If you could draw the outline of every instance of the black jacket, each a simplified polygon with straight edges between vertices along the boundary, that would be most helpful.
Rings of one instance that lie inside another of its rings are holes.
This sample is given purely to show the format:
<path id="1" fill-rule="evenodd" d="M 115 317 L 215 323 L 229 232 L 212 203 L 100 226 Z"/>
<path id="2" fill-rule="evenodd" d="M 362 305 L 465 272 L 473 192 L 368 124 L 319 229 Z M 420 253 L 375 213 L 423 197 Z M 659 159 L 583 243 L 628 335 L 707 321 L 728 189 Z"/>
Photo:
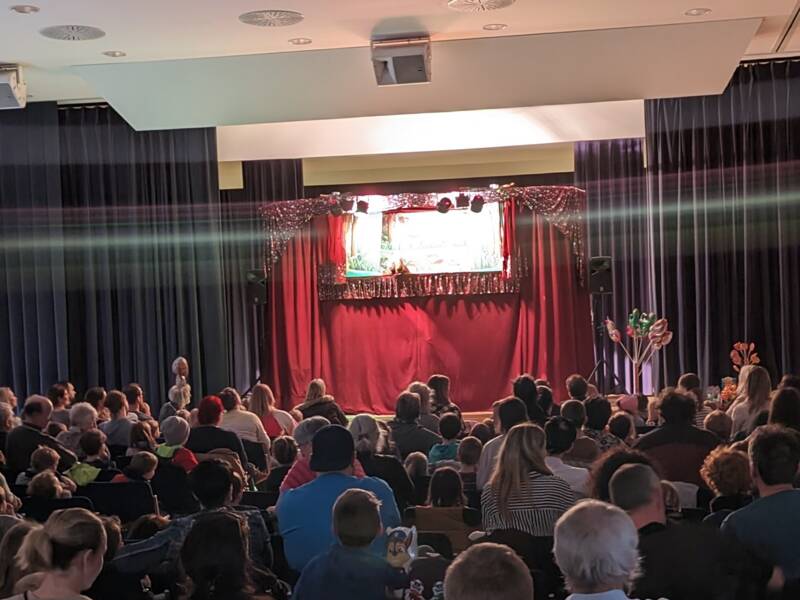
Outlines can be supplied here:
<path id="1" fill-rule="evenodd" d="M 24 424 L 13 429 L 6 438 L 5 455 L 8 470 L 15 476 L 29 468 L 31 455 L 40 446 L 45 446 L 54 449 L 60 456 L 59 470 L 65 470 L 71 467 L 77 460 L 76 455 L 67 449 L 53 437 L 28 424 Z"/>

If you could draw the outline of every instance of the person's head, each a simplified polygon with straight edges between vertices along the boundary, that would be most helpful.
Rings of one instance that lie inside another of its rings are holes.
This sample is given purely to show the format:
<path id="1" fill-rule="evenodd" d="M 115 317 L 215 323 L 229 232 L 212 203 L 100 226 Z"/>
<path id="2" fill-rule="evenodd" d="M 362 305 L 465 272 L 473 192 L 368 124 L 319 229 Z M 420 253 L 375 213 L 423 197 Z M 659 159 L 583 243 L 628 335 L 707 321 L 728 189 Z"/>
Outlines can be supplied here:
<path id="1" fill-rule="evenodd" d="M 398 397 L 396 401 L 395 413 L 397 421 L 404 423 L 413 423 L 419 418 L 420 412 L 420 398 L 416 393 L 408 392 L 403 392 Z"/>
<path id="2" fill-rule="evenodd" d="M 435 507 L 454 507 L 467 505 L 463 492 L 463 484 L 459 473 L 451 467 L 439 467 L 431 476 L 429 488 L 428 505 Z"/>
<path id="3" fill-rule="evenodd" d="M 32 571 L 22 568 L 18 559 L 20 549 L 26 536 L 36 525 L 30 521 L 20 521 L 11 527 L 2 538 L 0 545 L 0 591 L 3 595 L 12 594 L 14 585 L 23 577 Z"/>
<path id="4" fill-rule="evenodd" d="M 586 428 L 599 431 L 604 430 L 611 416 L 612 412 L 610 402 L 605 398 L 601 396 L 591 398 L 587 399 L 584 403 L 586 414 Z"/>
<path id="5" fill-rule="evenodd" d="M 298 445 L 294 438 L 289 436 L 282 436 L 273 440 L 271 446 L 271 453 L 276 462 L 280 465 L 291 465 L 297 457 L 298 453 Z"/>
<path id="6" fill-rule="evenodd" d="M 511 428 L 506 434 L 500 450 L 497 462 L 489 482 L 497 499 L 497 503 L 502 513 L 506 513 L 508 509 L 508 504 L 513 494 L 517 493 L 528 479 L 530 473 L 534 472 L 551 475 L 551 470 L 545 465 L 545 449 L 546 437 L 544 431 L 539 426 L 529 423 L 522 423 Z"/>
<path id="7" fill-rule="evenodd" d="M 763 366 L 755 365 L 748 375 L 744 389 L 744 395 L 749 405 L 749 414 L 753 415 L 768 408 L 772 388 L 770 374 Z"/>
<path id="8" fill-rule="evenodd" d="M 184 380 L 188 377 L 189 371 L 189 364 L 187 359 L 183 356 L 179 356 L 175 358 L 171 366 L 171 370 L 173 374 L 177 377 L 183 378 Z"/>
<path id="9" fill-rule="evenodd" d="M 511 396 L 500 401 L 497 409 L 501 430 L 503 432 L 507 432 L 517 424 L 525 423 L 528 419 L 528 415 L 527 408 L 523 402 L 517 397 Z"/>
<path id="10" fill-rule="evenodd" d="M 53 405 L 48 398 L 38 395 L 32 395 L 26 399 L 25 403 L 22 410 L 21 418 L 23 422 L 39 429 L 44 429 L 49 421 L 53 409 Z"/>
<path id="11" fill-rule="evenodd" d="M 482 452 L 483 444 L 477 437 L 469 436 L 460 441 L 457 453 L 457 460 L 464 467 L 475 467 L 478 465 Z"/>
<path id="12" fill-rule="evenodd" d="M 752 475 L 763 497 L 766 487 L 777 486 L 791 485 L 797 475 L 800 462 L 800 434 L 787 428 L 777 425 L 768 425 L 759 428 L 751 435 L 749 447 L 749 454 Z"/>
<path id="13" fill-rule="evenodd" d="M 534 378 L 527 374 L 521 374 L 512 381 L 512 390 L 513 396 L 522 400 L 526 407 L 529 420 L 542 424 L 544 415 L 538 403 L 538 390 Z"/>
<path id="14" fill-rule="evenodd" d="M 120 419 L 127 418 L 128 410 L 129 408 L 126 396 L 120 390 L 112 390 L 107 395 L 105 404 L 114 419 Z"/>
<path id="15" fill-rule="evenodd" d="M 12 409 L 16 408 L 18 400 L 13 390 L 9 387 L 0 387 L 0 402 L 9 405 Z"/>
<path id="16" fill-rule="evenodd" d="M 52 448 L 44 446 L 41 446 L 32 453 L 30 461 L 31 470 L 35 473 L 39 473 L 45 471 L 51 471 L 55 472 L 57 470 L 60 458 L 58 453 Z"/>
<path id="17" fill-rule="evenodd" d="M 665 501 L 661 480 L 651 467 L 641 464 L 627 464 L 621 466 L 610 479 L 609 483 L 610 501 L 629 514 L 638 528 L 654 522 L 659 523 L 666 523 Z"/>
<path id="18" fill-rule="evenodd" d="M 56 383 L 49 388 L 46 395 L 48 399 L 52 402 L 54 409 L 66 408 L 69 407 L 70 401 L 69 391 L 65 385 L 58 383 Z"/>
<path id="19" fill-rule="evenodd" d="M 561 405 L 561 416 L 573 423 L 578 431 L 582 429 L 586 422 L 586 409 L 582 401 L 576 400 L 569 400 Z"/>
<path id="20" fill-rule="evenodd" d="M 317 432 L 326 426 L 330 425 L 330 421 L 324 417 L 320 416 L 314 416 L 303 420 L 294 428 L 293 436 L 303 457 L 307 458 L 311 457 L 312 441 Z"/>
<path id="21" fill-rule="evenodd" d="M 98 412 L 104 408 L 107 394 L 105 388 L 98 386 L 87 389 L 83 397 L 83 401 L 93 406 Z"/>
<path id="22" fill-rule="evenodd" d="M 800 392 L 800 375 L 788 374 L 784 374 L 779 384 L 779 388 L 792 388 Z"/>
<path id="23" fill-rule="evenodd" d="M 98 429 L 93 429 L 82 434 L 79 440 L 79 447 L 88 460 L 95 459 L 105 460 L 110 456 L 106 444 L 106 435 Z"/>
<path id="24" fill-rule="evenodd" d="M 424 477 L 427 475 L 428 467 L 428 463 L 427 456 L 421 452 L 411 452 L 406 458 L 404 462 L 404 466 L 409 477 L 413 479 Z"/>
<path id="25" fill-rule="evenodd" d="M 136 410 L 140 409 L 142 404 L 144 401 L 144 393 L 142 387 L 137 383 L 129 383 L 124 387 L 122 391 L 125 396 L 131 410 Z"/>
<path id="26" fill-rule="evenodd" d="M 136 422 L 131 428 L 129 442 L 129 446 L 130 448 L 151 450 L 155 448 L 155 441 L 152 435 L 150 427 L 144 422 Z"/>
<path id="27" fill-rule="evenodd" d="M 408 386 L 407 391 L 418 395 L 420 399 L 420 414 L 430 414 L 431 410 L 431 400 L 432 390 L 424 383 L 419 381 L 415 381 Z"/>
<path id="28" fill-rule="evenodd" d="M 146 451 L 135 453 L 131 459 L 128 467 L 126 471 L 136 475 L 140 478 L 147 481 L 152 480 L 156 473 L 158 465 L 158 459 L 153 453 Z"/>
<path id="29" fill-rule="evenodd" d="M 490 440 L 494 437 L 491 428 L 487 424 L 482 422 L 483 423 L 477 423 L 473 425 L 468 436 L 476 438 L 484 445 Z"/>
<path id="30" fill-rule="evenodd" d="M 629 414 L 625 412 L 618 412 L 611 417 L 608 422 L 608 428 L 610 433 L 619 439 L 625 442 L 631 441 L 635 436 L 636 431 L 634 425 L 633 420 Z"/>
<path id="31" fill-rule="evenodd" d="M 121 523 L 118 516 L 104 516 L 100 518 L 104 528 L 106 536 L 106 551 L 104 554 L 104 562 L 108 563 L 112 561 L 123 544 L 123 537 Z"/>
<path id="32" fill-rule="evenodd" d="M 573 374 L 566 378 L 566 387 L 570 398 L 582 401 L 586 399 L 588 391 L 588 384 L 585 378 L 579 374 Z"/>
<path id="33" fill-rule="evenodd" d="M 241 398 L 237 390 L 231 387 L 225 387 L 219 392 L 218 396 L 222 402 L 225 411 L 230 411 L 239 409 L 241 406 Z"/>
<path id="34" fill-rule="evenodd" d="M 82 402 L 76 404 L 71 407 L 69 416 L 71 426 L 76 428 L 81 431 L 85 432 L 96 428 L 98 415 L 96 409 L 89 403 Z"/>
<path id="35" fill-rule="evenodd" d="M 537 379 L 537 386 L 538 402 L 540 407 L 545 415 L 550 415 L 554 401 L 553 392 L 549 386 L 539 384 Z"/>
<path id="36" fill-rule="evenodd" d="M 457 556 L 447 569 L 444 582 L 445 597 L 460 600 L 484 600 L 488 598 L 495 600 L 530 600 L 533 596 L 533 582 L 529 569 L 518 555 L 506 545 L 490 543 L 480 543 L 471 546 Z"/>
<path id="37" fill-rule="evenodd" d="M 0 515 L 12 515 L 16 513 L 15 508 L 8 493 L 6 492 L 6 488 L 0 485 Z M 0 538 L 1 540 L 6 531 L 5 528 L 0 529 Z"/>
<path id="38" fill-rule="evenodd" d="M 723 442 L 727 442 L 731 437 L 733 423 L 731 417 L 725 412 L 721 410 L 714 410 L 704 417 L 703 428 L 716 434 Z"/>
<path id="39" fill-rule="evenodd" d="M 545 425 L 546 443 L 546 448 L 549 455 L 557 456 L 566 453 L 571 449 L 577 436 L 577 429 L 574 423 L 563 416 L 550 418 Z"/>
<path id="40" fill-rule="evenodd" d="M 691 425 L 696 411 L 696 404 L 693 398 L 676 390 L 675 388 L 667 388 L 660 394 L 660 413 L 662 418 L 667 425 Z"/>
<path id="41" fill-rule="evenodd" d="M 187 576 L 192 582 L 190 600 L 208 600 L 214 598 L 229 598 L 237 600 L 254 596 L 250 579 L 251 565 L 249 546 L 249 532 L 246 519 L 234 512 L 217 511 L 199 516 L 186 537 L 180 552 L 181 563 Z"/>
<path id="42" fill-rule="evenodd" d="M 745 495 L 750 493 L 752 488 L 752 481 L 748 456 L 743 452 L 726 447 L 720 446 L 710 452 L 705 459 L 700 471 L 702 479 L 717 496 L 726 496 Z"/>
<path id="43" fill-rule="evenodd" d="M 191 386 L 186 383 L 181 383 L 172 386 L 168 392 L 168 398 L 170 403 L 178 409 L 183 409 L 191 403 Z"/>
<path id="44" fill-rule="evenodd" d="M 229 503 L 232 497 L 232 480 L 231 469 L 224 461 L 217 459 L 201 461 L 189 474 L 188 481 L 189 487 L 202 506 L 206 509 L 212 509 L 219 508 Z"/>
<path id="45" fill-rule="evenodd" d="M 269 415 L 275 405 L 275 400 L 273 391 L 268 385 L 260 383 L 254 386 L 250 399 L 249 408 L 255 414 L 260 417 L 264 417 Z"/>
<path id="46" fill-rule="evenodd" d="M 554 553 L 556 562 L 564 576 L 569 591 L 580 594 L 589 594 L 612 590 L 624 590 L 634 573 L 639 562 L 638 545 L 638 532 L 632 520 L 622 509 L 607 503 L 594 500 L 578 503 L 562 515 L 556 523 L 554 534 Z"/>
<path id="47" fill-rule="evenodd" d="M 0 403 L 0 431 L 9 432 L 14 426 L 14 413 L 12 407 L 8 404 L 4 403 Z"/>
<path id="48" fill-rule="evenodd" d="M 307 387 L 306 400 L 307 403 L 312 403 L 319 400 L 326 395 L 326 383 L 320 378 L 316 378 L 311 381 Z"/>
<path id="49" fill-rule="evenodd" d="M 235 506 L 241 504 L 246 485 L 243 477 L 238 471 L 231 470 L 232 485 L 231 492 L 231 500 L 230 504 Z"/>
<path id="50" fill-rule="evenodd" d="M 332 510 L 332 517 L 334 533 L 341 544 L 346 547 L 357 548 L 368 547 L 382 531 L 382 524 L 379 510 L 381 503 L 372 492 L 359 489 L 350 489 L 345 491 L 337 498 Z"/>
<path id="51" fill-rule="evenodd" d="M 27 496 L 48 499 L 58 499 L 64 496 L 64 489 L 56 475 L 53 471 L 43 471 L 34 476 L 29 483 L 26 490 Z"/>
<path id="52" fill-rule="evenodd" d="M 439 430 L 440 434 L 445 441 L 451 441 L 457 439 L 462 430 L 462 422 L 458 415 L 451 413 L 447 413 L 441 417 L 439 424 Z"/>
<path id="53" fill-rule="evenodd" d="M 645 464 L 657 471 L 650 458 L 645 454 L 639 451 L 622 446 L 618 446 L 609 450 L 599 457 L 592 465 L 590 471 L 591 490 L 590 497 L 607 502 L 610 501 L 609 482 L 614 473 L 623 465 L 630 464 Z"/>
<path id="54" fill-rule="evenodd" d="M 441 374 L 435 374 L 430 376 L 427 382 L 427 386 L 432 390 L 431 398 L 433 405 L 439 407 L 448 405 L 450 401 L 449 393 L 450 389 L 450 379 L 448 376 Z"/>
<path id="55" fill-rule="evenodd" d="M 150 538 L 167 527 L 170 523 L 169 518 L 154 514 L 148 514 L 140 517 L 131 524 L 128 530 L 127 539 L 131 541 L 138 541 L 145 540 Z"/>
<path id="56" fill-rule="evenodd" d="M 703 406 L 703 392 L 701 382 L 699 376 L 694 373 L 685 373 L 678 379 L 677 386 L 678 390 L 690 396 L 695 402 L 698 410 Z"/>
<path id="57" fill-rule="evenodd" d="M 348 428 L 353 438 L 357 452 L 371 454 L 375 453 L 379 450 L 379 446 L 381 441 L 381 431 L 375 418 L 367 414 L 358 414 L 349 423 Z"/>
<path id="58" fill-rule="evenodd" d="M 769 424 L 781 425 L 794 430 L 800 432 L 800 391 L 792 387 L 783 387 L 774 392 L 771 401 L 769 415 Z"/>
<path id="59" fill-rule="evenodd" d="M 352 436 L 347 429 L 339 425 L 329 425 L 319 430 L 312 439 L 312 451 L 309 465 L 312 471 L 319 473 L 334 472 L 351 472 L 355 456 L 355 444 Z"/>
<path id="60" fill-rule="evenodd" d="M 224 409 L 221 399 L 216 396 L 211 395 L 203 398 L 198 407 L 197 419 L 200 426 L 218 426 L 221 422 Z M 163 432 L 163 424 L 162 429 Z"/>
<path id="61" fill-rule="evenodd" d="M 67 430 L 67 426 L 60 422 L 50 421 L 44 431 L 48 435 L 55 438 L 63 432 Z"/>

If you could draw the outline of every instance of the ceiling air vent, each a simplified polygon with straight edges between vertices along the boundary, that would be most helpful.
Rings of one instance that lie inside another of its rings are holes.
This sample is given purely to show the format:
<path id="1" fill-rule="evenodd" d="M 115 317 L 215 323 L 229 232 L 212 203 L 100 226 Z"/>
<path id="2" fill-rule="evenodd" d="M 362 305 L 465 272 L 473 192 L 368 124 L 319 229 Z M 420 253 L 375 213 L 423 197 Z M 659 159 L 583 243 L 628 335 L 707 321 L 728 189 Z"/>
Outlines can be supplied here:
<path id="1" fill-rule="evenodd" d="M 263 27 L 282 27 L 294 25 L 301 22 L 304 18 L 303 14 L 295 11 L 283 10 L 259 10 L 245 13 L 239 16 L 239 20 L 245 24 Z"/>
<path id="2" fill-rule="evenodd" d="M 460 12 L 484 12 L 502 9 L 512 5 L 517 0 L 448 0 L 448 8 Z"/>
<path id="3" fill-rule="evenodd" d="M 98 28 L 84 25 L 60 25 L 45 28 L 40 30 L 40 34 L 51 39 L 66 41 L 83 41 L 99 39 L 106 35 L 104 31 Z"/>

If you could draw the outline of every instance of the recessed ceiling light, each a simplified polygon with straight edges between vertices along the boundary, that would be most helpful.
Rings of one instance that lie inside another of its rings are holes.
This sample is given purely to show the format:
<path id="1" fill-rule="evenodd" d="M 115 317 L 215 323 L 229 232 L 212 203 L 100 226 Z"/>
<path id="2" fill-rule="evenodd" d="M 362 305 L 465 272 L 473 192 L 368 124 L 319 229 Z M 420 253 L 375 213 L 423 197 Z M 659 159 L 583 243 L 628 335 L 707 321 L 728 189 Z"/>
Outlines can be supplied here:
<path id="1" fill-rule="evenodd" d="M 14 5 L 10 7 L 10 10 L 16 12 L 20 14 L 31 14 L 36 13 L 40 11 L 39 7 L 32 5 Z"/>
<path id="2" fill-rule="evenodd" d="M 296 38 L 292 38 L 288 40 L 290 44 L 297 45 L 308 45 L 312 43 L 314 41 L 310 38 L 303 37 L 300 37 Z"/>
<path id="3" fill-rule="evenodd" d="M 122 51 L 114 50 L 112 51 L 104 51 L 102 54 L 106 56 L 114 58 L 125 57 L 126 53 Z"/>
<path id="4" fill-rule="evenodd" d="M 250 25 L 265 27 L 281 27 L 294 25 L 302 21 L 304 18 L 303 14 L 295 11 L 285 10 L 259 10 L 245 13 L 239 16 L 239 20 L 243 23 Z"/>
<path id="5" fill-rule="evenodd" d="M 508 25 L 506 24 L 498 23 L 495 23 L 491 24 L 487 24 L 483 26 L 483 29 L 487 31 L 499 31 L 507 29 Z"/>
<path id="6" fill-rule="evenodd" d="M 697 8 L 693 8 L 688 10 L 684 13 L 686 16 L 695 17 L 704 16 L 712 12 L 711 8 L 699 7 Z"/>
<path id="7" fill-rule="evenodd" d="M 447 4 L 450 9 L 461 12 L 483 12 L 502 9 L 512 5 L 517 0 L 448 0 Z"/>
<path id="8" fill-rule="evenodd" d="M 90 26 L 78 25 L 61 25 L 44 28 L 40 30 L 40 34 L 48 38 L 65 41 L 83 41 L 99 39 L 105 36 L 105 32 L 98 28 Z"/>

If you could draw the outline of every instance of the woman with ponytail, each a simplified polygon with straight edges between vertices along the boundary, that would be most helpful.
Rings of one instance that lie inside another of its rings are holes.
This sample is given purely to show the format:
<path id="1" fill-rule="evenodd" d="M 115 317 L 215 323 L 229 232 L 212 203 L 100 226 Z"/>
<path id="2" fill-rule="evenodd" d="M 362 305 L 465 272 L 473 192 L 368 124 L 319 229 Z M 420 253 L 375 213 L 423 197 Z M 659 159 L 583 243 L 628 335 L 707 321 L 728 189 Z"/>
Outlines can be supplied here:
<path id="1" fill-rule="evenodd" d="M 85 509 L 72 508 L 54 512 L 44 525 L 33 527 L 24 538 L 18 556 L 19 565 L 26 572 L 39 574 L 40 578 L 36 587 L 30 591 L 12 597 L 8 600 L 90 600 L 80 593 L 90 588 L 102 569 L 106 547 L 106 535 L 104 526 L 100 519 Z"/>
<path id="2" fill-rule="evenodd" d="M 371 415 L 365 414 L 359 414 L 354 417 L 348 425 L 348 429 L 354 440 L 358 459 L 367 475 L 382 479 L 392 488 L 398 507 L 401 512 L 408 506 L 413 504 L 414 495 L 414 486 L 405 469 L 398 459 L 394 455 L 384 454 L 387 450 L 386 442 L 388 435 Z"/>

